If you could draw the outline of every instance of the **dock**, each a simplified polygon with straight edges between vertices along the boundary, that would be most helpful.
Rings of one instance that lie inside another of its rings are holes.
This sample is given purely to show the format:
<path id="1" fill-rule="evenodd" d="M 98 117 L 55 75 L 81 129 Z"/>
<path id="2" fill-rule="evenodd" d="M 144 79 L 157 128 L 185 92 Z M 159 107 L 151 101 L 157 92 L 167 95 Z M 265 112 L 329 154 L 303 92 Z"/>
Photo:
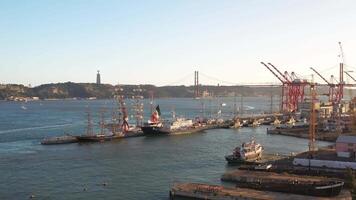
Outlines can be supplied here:
<path id="1" fill-rule="evenodd" d="M 192 183 L 181 183 L 179 184 L 175 184 L 171 189 L 169 194 L 171 200 L 178 199 L 187 198 L 192 199 L 215 200 L 287 200 L 329 200 L 333 199 L 340 200 L 350 200 L 352 199 L 350 191 L 342 190 L 338 196 L 332 197 L 319 197 L 302 195 L 285 193 L 265 191 L 261 191 L 252 189 L 244 188 L 230 188 L 221 186 L 204 184 Z"/>
<path id="2" fill-rule="evenodd" d="M 291 193 L 304 195 L 305 194 L 313 196 L 321 196 L 326 197 L 337 196 L 340 192 L 344 185 L 344 181 L 340 179 L 315 176 L 297 175 L 285 173 L 279 173 L 260 171 L 256 171 L 237 170 L 225 173 L 220 180 L 224 181 L 231 182 L 235 183 L 237 187 L 249 188 L 261 190 L 266 190 L 270 191 Z"/>
<path id="3" fill-rule="evenodd" d="M 305 138 L 309 139 L 309 132 L 308 134 L 309 129 L 307 128 L 276 128 L 272 129 L 267 129 L 267 134 L 278 135 L 290 136 L 294 137 Z M 335 142 L 338 136 L 338 134 L 337 133 L 329 132 L 322 132 L 315 135 L 315 137 L 316 140 L 324 141 Z"/>

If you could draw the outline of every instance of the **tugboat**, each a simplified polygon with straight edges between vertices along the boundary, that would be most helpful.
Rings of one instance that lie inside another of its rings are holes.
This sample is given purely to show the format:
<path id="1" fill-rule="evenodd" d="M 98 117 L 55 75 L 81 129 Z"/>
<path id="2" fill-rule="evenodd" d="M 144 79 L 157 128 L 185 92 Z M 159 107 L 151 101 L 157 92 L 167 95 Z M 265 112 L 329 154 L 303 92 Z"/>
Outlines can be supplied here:
<path id="1" fill-rule="evenodd" d="M 236 147 L 234 150 L 232 155 L 229 155 L 225 156 L 226 161 L 230 164 L 245 163 L 252 163 L 261 159 L 262 157 L 263 148 L 261 144 L 255 142 L 253 138 L 251 141 L 247 143 L 243 143 L 241 147 Z"/>

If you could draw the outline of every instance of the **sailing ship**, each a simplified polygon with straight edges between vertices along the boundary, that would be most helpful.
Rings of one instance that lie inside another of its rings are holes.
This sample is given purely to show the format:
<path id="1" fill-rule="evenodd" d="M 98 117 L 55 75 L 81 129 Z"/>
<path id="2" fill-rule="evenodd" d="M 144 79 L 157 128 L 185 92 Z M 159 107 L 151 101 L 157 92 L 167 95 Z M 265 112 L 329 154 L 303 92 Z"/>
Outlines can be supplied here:
<path id="1" fill-rule="evenodd" d="M 80 142 L 101 142 L 105 140 L 105 134 L 96 134 L 93 132 L 93 128 L 91 116 L 90 110 L 88 110 L 87 113 L 87 129 L 86 134 L 78 136 L 77 135 L 77 140 Z"/>
<path id="2" fill-rule="evenodd" d="M 229 155 L 225 156 L 226 161 L 230 164 L 237 163 L 242 163 L 246 162 L 246 163 L 250 162 L 254 162 L 261 159 L 262 157 L 263 148 L 261 144 L 257 143 L 256 143 L 254 139 L 251 139 L 250 142 L 244 143 L 240 146 L 242 147 L 236 147 L 234 150 L 232 155 Z"/>

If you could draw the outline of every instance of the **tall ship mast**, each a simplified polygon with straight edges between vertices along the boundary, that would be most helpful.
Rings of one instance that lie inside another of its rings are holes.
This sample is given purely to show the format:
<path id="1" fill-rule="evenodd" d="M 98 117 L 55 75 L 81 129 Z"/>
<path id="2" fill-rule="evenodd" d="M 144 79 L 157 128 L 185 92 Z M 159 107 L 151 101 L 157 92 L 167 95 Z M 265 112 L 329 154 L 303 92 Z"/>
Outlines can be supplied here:
<path id="1" fill-rule="evenodd" d="M 117 90 L 118 93 L 116 98 L 118 102 L 119 118 L 119 125 L 123 133 L 126 133 L 129 129 L 128 119 L 128 115 L 126 105 L 123 94 L 122 93 L 123 89 L 122 89 L 119 84 Z"/>
<path id="2" fill-rule="evenodd" d="M 138 88 L 133 90 L 134 94 L 132 97 L 133 101 L 133 109 L 135 114 L 136 124 L 137 127 L 142 127 L 143 125 L 143 114 L 144 104 L 142 102 L 143 97 L 142 95 L 142 91 L 143 91 L 139 85 Z"/>
<path id="3" fill-rule="evenodd" d="M 93 131 L 93 127 L 91 115 L 90 109 L 88 108 L 86 112 L 87 112 L 87 124 L 86 135 L 90 136 L 94 135 Z"/>

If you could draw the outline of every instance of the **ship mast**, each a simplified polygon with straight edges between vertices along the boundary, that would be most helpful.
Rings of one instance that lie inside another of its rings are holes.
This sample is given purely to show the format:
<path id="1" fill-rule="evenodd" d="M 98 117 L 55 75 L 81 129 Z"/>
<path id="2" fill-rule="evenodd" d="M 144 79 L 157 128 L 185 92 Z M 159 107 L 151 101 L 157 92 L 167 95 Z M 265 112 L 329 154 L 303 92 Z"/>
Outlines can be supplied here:
<path id="1" fill-rule="evenodd" d="M 105 125 L 105 119 L 104 115 L 105 111 L 106 110 L 102 109 L 100 111 L 100 124 L 99 122 L 100 128 L 100 134 L 103 135 L 105 134 L 105 129 L 104 131 Z"/>
<path id="2" fill-rule="evenodd" d="M 144 106 L 141 100 L 143 99 L 142 92 L 143 91 L 139 85 L 138 88 L 133 90 L 135 95 L 133 96 L 132 97 L 134 102 L 134 106 L 133 107 L 135 112 L 136 122 L 136 126 L 139 127 L 143 125 L 143 106 Z"/>
<path id="3" fill-rule="evenodd" d="M 88 108 L 87 112 L 86 110 L 87 114 L 87 130 L 86 134 L 90 136 L 93 135 L 93 127 L 92 122 L 90 109 Z"/>
<path id="4" fill-rule="evenodd" d="M 116 97 L 118 104 L 119 115 L 119 119 L 118 124 L 123 132 L 125 132 L 125 129 L 124 131 L 123 126 L 128 124 L 128 117 L 126 105 L 125 100 L 124 102 L 123 89 L 119 86 L 121 85 L 117 85 L 116 91 L 117 93 Z"/>
<path id="5" fill-rule="evenodd" d="M 150 113 L 152 114 L 154 111 L 154 105 L 153 107 L 154 100 L 153 91 L 151 91 L 153 90 L 149 91 L 150 99 Z"/>

